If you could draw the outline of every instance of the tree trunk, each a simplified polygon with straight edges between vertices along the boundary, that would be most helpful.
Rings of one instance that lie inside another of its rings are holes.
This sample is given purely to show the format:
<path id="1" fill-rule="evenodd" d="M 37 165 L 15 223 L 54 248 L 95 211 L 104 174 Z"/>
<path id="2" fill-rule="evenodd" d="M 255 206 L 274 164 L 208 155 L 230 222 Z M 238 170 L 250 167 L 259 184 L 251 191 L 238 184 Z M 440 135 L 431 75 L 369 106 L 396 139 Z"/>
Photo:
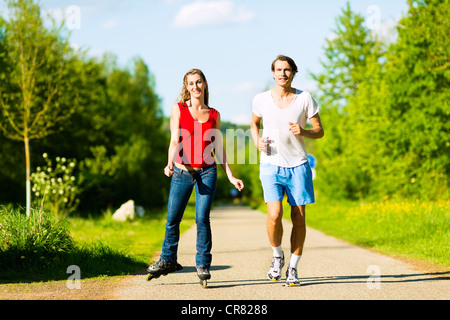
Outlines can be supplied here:
<path id="1" fill-rule="evenodd" d="M 25 148 L 26 168 L 26 213 L 27 217 L 30 217 L 31 213 L 31 192 L 30 163 L 29 142 L 29 140 L 27 136 L 24 139 Z"/>

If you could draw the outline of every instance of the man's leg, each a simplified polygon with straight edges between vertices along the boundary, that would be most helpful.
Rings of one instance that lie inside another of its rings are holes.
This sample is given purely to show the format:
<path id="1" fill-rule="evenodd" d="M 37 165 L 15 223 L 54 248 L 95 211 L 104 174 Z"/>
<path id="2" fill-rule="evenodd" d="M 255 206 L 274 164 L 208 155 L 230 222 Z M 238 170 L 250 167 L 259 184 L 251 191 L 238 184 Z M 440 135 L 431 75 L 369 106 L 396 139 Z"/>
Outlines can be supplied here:
<path id="1" fill-rule="evenodd" d="M 267 219 L 267 230 L 269 238 L 270 243 L 272 247 L 278 247 L 281 245 L 283 233 L 282 218 L 283 214 L 282 201 L 272 201 L 267 203 L 268 218 Z"/>
<path id="2" fill-rule="evenodd" d="M 305 208 L 305 204 L 300 206 L 291 206 L 291 218 L 293 225 L 291 235 L 291 252 L 297 256 L 302 255 L 303 251 L 304 244 L 306 236 L 306 227 L 305 212 L 306 214 Z"/>
<path id="3" fill-rule="evenodd" d="M 277 281 L 281 279 L 281 275 L 282 269 L 284 265 L 284 255 L 281 249 L 282 238 L 283 234 L 282 218 L 283 214 L 282 203 L 281 201 L 272 201 L 267 203 L 268 214 L 267 225 L 267 229 L 269 240 L 273 250 L 273 257 L 271 266 L 267 275 L 268 279 L 273 281 Z"/>
<path id="4" fill-rule="evenodd" d="M 303 252 L 303 248 L 306 236 L 305 209 L 305 204 L 300 206 L 291 206 L 291 217 L 293 225 L 291 235 L 291 255 L 289 264 L 288 268 L 286 272 L 286 286 L 299 286 L 300 284 L 297 274 L 297 266 Z"/>

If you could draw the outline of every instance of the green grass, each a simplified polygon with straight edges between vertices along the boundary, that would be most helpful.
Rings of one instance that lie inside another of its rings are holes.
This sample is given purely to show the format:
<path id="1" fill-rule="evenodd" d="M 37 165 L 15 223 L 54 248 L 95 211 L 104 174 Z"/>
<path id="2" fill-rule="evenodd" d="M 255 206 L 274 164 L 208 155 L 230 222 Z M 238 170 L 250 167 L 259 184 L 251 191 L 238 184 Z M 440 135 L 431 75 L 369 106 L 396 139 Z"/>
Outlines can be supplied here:
<path id="1" fill-rule="evenodd" d="M 160 250 L 163 242 L 165 232 L 166 212 L 164 209 L 159 211 L 149 212 L 142 218 L 137 218 L 132 221 L 121 222 L 112 220 L 112 213 L 107 213 L 98 218 L 70 218 L 70 231 L 76 241 L 84 243 L 93 243 L 100 242 L 111 247 L 124 252 L 146 265 L 152 263 L 152 259 L 156 252 Z M 188 229 L 193 225 L 195 218 L 195 206 L 190 203 L 187 207 L 180 225 L 180 231 L 183 232 Z"/>
<path id="2" fill-rule="evenodd" d="M 308 206 L 306 215 L 307 225 L 335 237 L 357 245 L 373 249 L 381 253 L 422 262 L 429 266 L 437 268 L 450 268 L 450 200 L 443 200 L 431 202 L 422 202 L 418 200 L 409 200 L 397 198 L 385 199 L 379 201 L 363 202 L 341 201 L 332 201 L 319 198 L 316 203 Z M 290 206 L 284 201 L 284 218 L 289 219 Z M 265 204 L 257 208 L 266 212 Z"/>
<path id="3" fill-rule="evenodd" d="M 307 216 L 307 223 L 311 226 L 333 236 L 358 245 L 374 249 L 383 253 L 426 262 L 434 266 L 450 267 L 450 200 L 430 202 L 422 202 L 417 200 L 387 199 L 382 201 L 372 202 L 319 201 L 315 204 L 308 207 Z"/>
<path id="4" fill-rule="evenodd" d="M 67 268 L 72 265 L 79 266 L 81 273 L 81 278 L 89 278 L 132 274 L 147 267 L 156 251 L 160 250 L 164 238 L 165 224 L 165 211 L 151 212 L 144 217 L 133 221 L 119 222 L 112 220 L 112 214 L 105 214 L 101 217 L 93 218 L 72 217 L 59 222 L 52 213 L 33 210 L 31 218 L 25 216 L 24 210 L 8 209 L 0 206 L 0 283 L 25 282 L 59 280 L 66 280 L 72 274 L 67 272 Z M 180 227 L 182 232 L 191 227 L 195 219 L 195 207 L 191 203 L 187 208 Z"/>
<path id="5" fill-rule="evenodd" d="M 119 222 L 112 220 L 111 212 L 99 217 L 89 218 L 71 217 L 65 222 L 59 222 L 50 214 L 34 211 L 31 220 L 25 217 L 23 210 L 8 209 L 0 207 L 0 266 L 1 282 L 11 282 L 64 280 L 68 279 L 67 266 L 76 265 L 80 267 L 82 278 L 124 275 L 131 274 L 144 269 L 152 262 L 156 252 L 160 250 L 164 236 L 166 211 L 148 212 L 144 218 L 138 218 L 133 221 Z M 450 200 L 431 202 L 425 202 L 397 199 L 386 199 L 370 202 L 330 201 L 318 199 L 317 203 L 307 207 L 307 224 L 330 235 L 358 245 L 374 249 L 383 253 L 427 262 L 433 266 L 448 268 L 450 264 Z M 194 224 L 195 214 L 195 204 L 189 203 L 180 226 L 182 233 Z M 285 202 L 285 213 L 289 212 L 289 206 Z M 265 212 L 265 204 L 258 208 Z"/>
<path id="6" fill-rule="evenodd" d="M 0 283 L 59 280 L 68 279 L 67 268 L 72 265 L 80 266 L 82 278 L 126 274 L 143 265 L 133 257 L 101 243 L 95 243 L 85 244 L 76 242 L 70 233 L 67 221 L 59 221 L 54 214 L 46 211 L 32 210 L 31 217 L 27 218 L 23 210 L 7 209 L 0 207 L 0 272 L 1 276 Z"/>

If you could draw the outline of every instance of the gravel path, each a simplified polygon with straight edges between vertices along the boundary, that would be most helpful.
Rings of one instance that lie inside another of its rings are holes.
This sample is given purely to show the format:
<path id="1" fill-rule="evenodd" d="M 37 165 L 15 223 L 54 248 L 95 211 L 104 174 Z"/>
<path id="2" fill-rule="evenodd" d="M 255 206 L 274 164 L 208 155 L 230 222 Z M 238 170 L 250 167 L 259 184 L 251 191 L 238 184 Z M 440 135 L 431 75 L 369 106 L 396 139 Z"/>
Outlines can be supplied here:
<path id="1" fill-rule="evenodd" d="M 406 263 L 341 241 L 312 229 L 308 229 L 304 253 L 299 265 L 299 275 L 302 286 L 288 288 L 284 286 L 284 278 L 278 282 L 267 281 L 266 274 L 271 262 L 271 251 L 266 233 L 266 215 L 246 207 L 221 207 L 212 211 L 213 245 L 213 265 L 211 269 L 212 278 L 208 283 L 208 289 L 201 288 L 195 271 L 195 246 L 196 230 L 195 226 L 182 235 L 179 248 L 179 261 L 185 268 L 180 272 L 146 282 L 144 275 L 129 277 L 119 284 L 114 293 L 115 299 L 152 300 L 262 300 L 341 299 L 356 300 L 379 299 L 442 299 L 446 300 L 450 298 L 450 278 L 441 276 L 450 273 L 425 273 Z M 284 230 L 283 247 L 287 257 L 289 254 L 289 240 L 291 224 L 284 219 Z"/>
<path id="2" fill-rule="evenodd" d="M 213 264 L 211 272 L 212 276 L 207 289 L 201 288 L 195 269 L 195 248 L 196 230 L 195 226 L 182 235 L 179 248 L 179 261 L 184 267 L 183 271 L 146 282 L 146 274 L 102 279 L 91 279 L 81 280 L 81 290 L 68 290 L 65 281 L 42 283 L 0 285 L 0 300 L 126 300 L 165 300 L 164 307 L 170 307 L 166 300 L 180 300 L 186 302 L 194 300 L 293 300 L 450 300 L 450 270 L 443 272 L 425 272 L 413 265 L 352 245 L 309 228 L 307 234 L 304 253 L 299 265 L 300 287 L 284 287 L 284 281 L 274 282 L 267 280 L 266 274 L 270 265 L 272 252 L 270 248 L 266 231 L 266 214 L 244 207 L 234 206 L 215 208 L 211 217 L 213 232 Z M 289 256 L 289 240 L 291 223 L 284 219 L 284 231 L 283 246 L 286 256 Z"/>

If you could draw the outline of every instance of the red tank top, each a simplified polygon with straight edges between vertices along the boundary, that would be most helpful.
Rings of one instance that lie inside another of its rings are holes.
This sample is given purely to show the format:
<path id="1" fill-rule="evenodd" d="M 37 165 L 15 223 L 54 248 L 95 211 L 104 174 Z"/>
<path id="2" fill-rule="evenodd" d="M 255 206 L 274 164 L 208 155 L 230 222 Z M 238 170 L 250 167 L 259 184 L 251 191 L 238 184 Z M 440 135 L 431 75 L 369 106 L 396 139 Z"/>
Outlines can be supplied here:
<path id="1" fill-rule="evenodd" d="M 180 110 L 180 150 L 176 157 L 175 162 L 180 164 L 187 165 L 194 167 L 205 167 L 215 163 L 213 152 L 213 145 L 212 143 L 215 139 L 215 135 L 219 133 L 215 130 L 218 111 L 210 107 L 209 118 L 204 124 L 194 120 L 187 105 L 185 104 L 178 103 Z"/>

